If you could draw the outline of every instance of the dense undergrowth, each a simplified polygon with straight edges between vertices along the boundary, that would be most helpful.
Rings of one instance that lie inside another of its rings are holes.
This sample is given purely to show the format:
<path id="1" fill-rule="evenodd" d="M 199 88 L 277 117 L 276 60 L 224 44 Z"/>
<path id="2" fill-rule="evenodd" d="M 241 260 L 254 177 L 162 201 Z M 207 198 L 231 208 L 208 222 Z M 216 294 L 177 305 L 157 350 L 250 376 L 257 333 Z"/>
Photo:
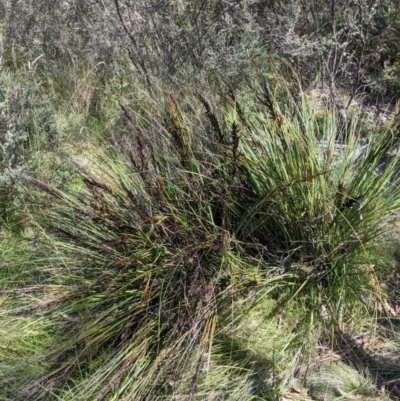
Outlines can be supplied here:
<path id="1" fill-rule="evenodd" d="M 61 48 L 53 48 L 27 62 L 21 43 L 8 42 L 3 54 L 0 95 L 0 237 L 0 400 L 275 400 L 396 399 L 399 391 L 398 270 L 396 255 L 399 206 L 399 112 L 397 103 L 385 124 L 375 125 L 355 106 L 344 120 L 330 97 L 323 105 L 282 57 L 254 57 L 245 69 L 227 75 L 196 64 L 197 75 L 191 76 L 193 65 L 158 75 L 144 65 L 124 68 L 145 52 L 109 54 L 114 63 L 63 53 Z M 358 99 L 356 91 L 350 91 L 350 101 Z"/>

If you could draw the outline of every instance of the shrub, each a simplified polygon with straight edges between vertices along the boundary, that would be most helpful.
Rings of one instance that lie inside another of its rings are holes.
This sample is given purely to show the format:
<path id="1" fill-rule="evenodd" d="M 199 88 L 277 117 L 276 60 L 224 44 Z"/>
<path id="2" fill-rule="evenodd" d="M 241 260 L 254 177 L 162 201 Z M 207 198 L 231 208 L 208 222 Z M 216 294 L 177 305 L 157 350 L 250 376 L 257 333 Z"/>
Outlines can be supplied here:
<path id="1" fill-rule="evenodd" d="M 21 221 L 18 216 L 18 210 L 21 202 L 20 195 L 16 183 L 21 174 L 31 170 L 40 151 L 47 146 L 58 146 L 61 136 L 56 126 L 54 118 L 54 112 L 53 99 L 44 93 L 39 85 L 27 76 L 16 80 L 14 75 L 3 70 L 0 74 L 0 202 L 1 206 L 0 221 L 8 225 L 12 231 L 20 232 L 22 228 Z"/>

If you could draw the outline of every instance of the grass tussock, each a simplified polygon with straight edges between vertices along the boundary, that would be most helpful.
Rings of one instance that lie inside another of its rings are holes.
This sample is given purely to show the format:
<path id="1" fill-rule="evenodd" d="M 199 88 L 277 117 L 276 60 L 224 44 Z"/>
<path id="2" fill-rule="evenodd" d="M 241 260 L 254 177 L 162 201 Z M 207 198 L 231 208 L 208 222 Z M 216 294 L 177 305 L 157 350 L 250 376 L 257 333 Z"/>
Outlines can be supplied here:
<path id="1" fill-rule="evenodd" d="M 373 311 L 386 306 L 380 283 L 387 271 L 374 263 L 376 241 L 400 206 L 397 171 L 399 164 L 394 124 L 365 142 L 359 135 L 357 118 L 343 126 L 333 110 L 324 110 L 323 120 L 307 99 L 293 95 L 294 91 L 275 73 L 274 78 L 236 90 L 227 87 L 214 97 L 192 90 L 157 94 L 137 91 L 141 101 L 126 99 L 109 107 L 120 111 L 110 135 L 66 143 L 57 154 L 70 178 L 61 184 L 24 172 L 25 214 L 34 241 L 27 248 L 30 261 L 20 265 L 15 252 L 3 285 L 13 298 L 5 303 L 3 318 L 9 325 L 18 315 L 34 321 L 30 344 L 50 329 L 51 341 L 42 341 L 38 363 L 27 371 L 24 380 L 16 371 L 8 381 L 5 399 L 126 400 L 227 400 L 276 399 L 285 392 L 294 377 L 299 377 L 299 366 L 309 364 L 319 340 L 335 343 L 335 333 L 348 327 L 359 311 Z M 337 383 L 341 397 L 365 387 L 363 381 L 356 376 L 348 389 Z M 326 386 L 311 378 L 313 392 L 320 397 Z M 344 365 L 333 376 L 349 378 Z M 80 107 L 73 95 L 69 104 Z"/>
<path id="2" fill-rule="evenodd" d="M 309 380 L 311 388 L 311 393 L 314 399 L 319 400 L 333 400 L 341 397 L 345 399 L 360 399 L 364 400 L 371 399 L 369 400 L 376 399 L 376 395 L 373 381 L 365 377 L 353 368 L 340 362 L 331 364 L 330 366 L 323 366 L 319 372 L 315 372 L 309 376 Z"/>

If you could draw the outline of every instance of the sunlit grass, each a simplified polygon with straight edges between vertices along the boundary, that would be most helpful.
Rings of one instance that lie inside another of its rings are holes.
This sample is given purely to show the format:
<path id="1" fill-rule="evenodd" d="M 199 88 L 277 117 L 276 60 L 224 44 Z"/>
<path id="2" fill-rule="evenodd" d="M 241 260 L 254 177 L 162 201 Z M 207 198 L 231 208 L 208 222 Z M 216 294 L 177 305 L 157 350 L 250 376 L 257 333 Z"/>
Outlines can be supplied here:
<path id="1" fill-rule="evenodd" d="M 2 268 L 2 320 L 13 332 L 0 329 L 9 348 L 3 365 L 5 397 L 17 399 L 114 400 L 176 399 L 195 400 L 273 400 L 288 391 L 293 380 L 303 380 L 320 344 L 334 348 L 338 343 L 338 334 L 376 318 L 384 301 L 381 284 L 388 266 L 376 266 L 376 243 L 400 205 L 397 174 L 399 156 L 395 155 L 383 166 L 382 161 L 396 144 L 390 130 L 372 137 L 367 147 L 358 134 L 357 115 L 340 135 L 347 137 L 345 147 L 337 144 L 339 122 L 332 110 L 316 111 L 304 97 L 297 100 L 276 72 L 275 77 L 244 88 L 236 95 L 232 89 L 214 93 L 188 87 L 187 91 L 158 91 L 157 95 L 136 89 L 139 100 L 117 88 L 108 111 L 113 120 L 95 136 L 96 123 L 92 121 L 81 140 L 75 137 L 37 162 L 37 176 L 23 175 L 24 204 L 20 212 L 26 224 L 23 253 L 15 241 L 1 247 L 7 261 Z M 65 126 L 65 116 L 85 111 L 72 125 L 94 118 L 87 104 L 99 85 L 89 71 L 76 79 L 66 108 L 60 111 Z M 313 391 L 319 395 L 331 376 L 326 372 L 323 379 L 313 381 Z M 364 383 L 359 375 L 344 393 L 358 394 Z M 49 170 L 56 165 L 65 176 L 61 179 Z M 30 367 L 9 368 L 18 359 Z M 85 97 L 79 100 L 78 89 L 85 89 Z M 108 109 L 103 103 L 96 112 Z"/>

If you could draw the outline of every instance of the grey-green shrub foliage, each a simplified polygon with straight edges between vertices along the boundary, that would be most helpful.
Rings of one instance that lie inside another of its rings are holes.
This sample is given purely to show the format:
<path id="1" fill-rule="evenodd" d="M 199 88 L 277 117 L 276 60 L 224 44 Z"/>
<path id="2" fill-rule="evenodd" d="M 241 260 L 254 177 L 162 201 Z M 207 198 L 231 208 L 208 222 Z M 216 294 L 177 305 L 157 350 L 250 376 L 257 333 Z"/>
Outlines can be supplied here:
<path id="1" fill-rule="evenodd" d="M 113 68 L 117 56 L 120 64 L 122 52 L 151 86 L 156 76 L 163 76 L 171 79 L 183 70 L 192 77 L 205 72 L 215 72 L 231 78 L 243 78 L 244 74 L 260 56 L 276 54 L 289 60 L 306 79 L 313 79 L 317 73 L 332 84 L 338 81 L 357 88 L 364 83 L 361 68 L 370 55 L 376 51 L 382 41 L 390 37 L 391 42 L 396 43 L 391 23 L 396 20 L 398 11 L 394 0 L 360 0 L 356 1 L 336 0 L 239 0 L 233 1 L 211 0 L 67 0 L 55 2 L 51 0 L 34 0 L 30 1 L 6 0 L 6 46 L 19 47 L 24 55 L 33 59 L 44 52 L 50 59 L 62 56 L 71 60 L 78 54 L 91 61 L 105 61 L 105 66 L 101 69 Z"/>
<path id="2" fill-rule="evenodd" d="M 0 167 L 0 188 L 4 189 L 12 186 L 12 183 L 18 173 L 22 171 L 27 166 L 24 162 L 24 158 L 22 149 L 28 138 L 28 134 L 25 125 L 24 119 L 21 112 L 21 105 L 19 102 L 20 93 L 17 87 L 11 88 L 7 87 L 9 83 L 7 74 L 3 72 L 0 76 Z"/>
<path id="3" fill-rule="evenodd" d="M 142 1 L 122 0 L 83 1 L 75 0 L 56 2 L 49 0 L 34 0 L 28 3 L 14 0 L 8 0 L 6 10 L 6 46 L 13 46 L 23 50 L 23 54 L 33 59 L 43 52 L 49 57 L 53 58 L 61 56 L 72 59 L 75 54 L 83 55 L 87 60 L 104 61 L 109 68 L 113 60 L 122 53 L 126 54 L 139 72 L 151 83 L 152 77 L 161 75 L 171 78 L 180 70 L 189 68 L 193 72 L 207 70 L 234 74 L 241 70 L 241 66 L 248 65 L 250 60 L 260 54 L 263 28 L 259 26 L 248 6 L 243 2 L 232 2 L 209 0 L 179 1 L 151 0 Z"/>
<path id="4" fill-rule="evenodd" d="M 55 125 L 53 101 L 49 96 L 42 92 L 37 83 L 26 80 L 20 77 L 18 81 L 15 76 L 3 70 L 0 74 L 0 211 L 0 226 L 2 221 L 10 223 L 14 219 L 19 200 L 17 182 L 21 174 L 30 170 L 36 158 L 40 156 L 40 151 L 47 145 L 53 146 L 58 144 L 60 136 Z"/>
<path id="5" fill-rule="evenodd" d="M 36 83 L 30 83 L 20 84 L 12 82 L 12 78 L 5 71 L 0 76 L 0 159 L 3 182 L 7 181 L 5 177 L 5 172 L 9 172 L 12 176 L 12 171 L 20 170 L 28 167 L 28 162 L 34 152 L 39 149 L 43 144 L 50 144 L 54 145 L 59 140 L 54 118 L 54 108 L 52 100 L 49 96 L 41 92 Z"/>

